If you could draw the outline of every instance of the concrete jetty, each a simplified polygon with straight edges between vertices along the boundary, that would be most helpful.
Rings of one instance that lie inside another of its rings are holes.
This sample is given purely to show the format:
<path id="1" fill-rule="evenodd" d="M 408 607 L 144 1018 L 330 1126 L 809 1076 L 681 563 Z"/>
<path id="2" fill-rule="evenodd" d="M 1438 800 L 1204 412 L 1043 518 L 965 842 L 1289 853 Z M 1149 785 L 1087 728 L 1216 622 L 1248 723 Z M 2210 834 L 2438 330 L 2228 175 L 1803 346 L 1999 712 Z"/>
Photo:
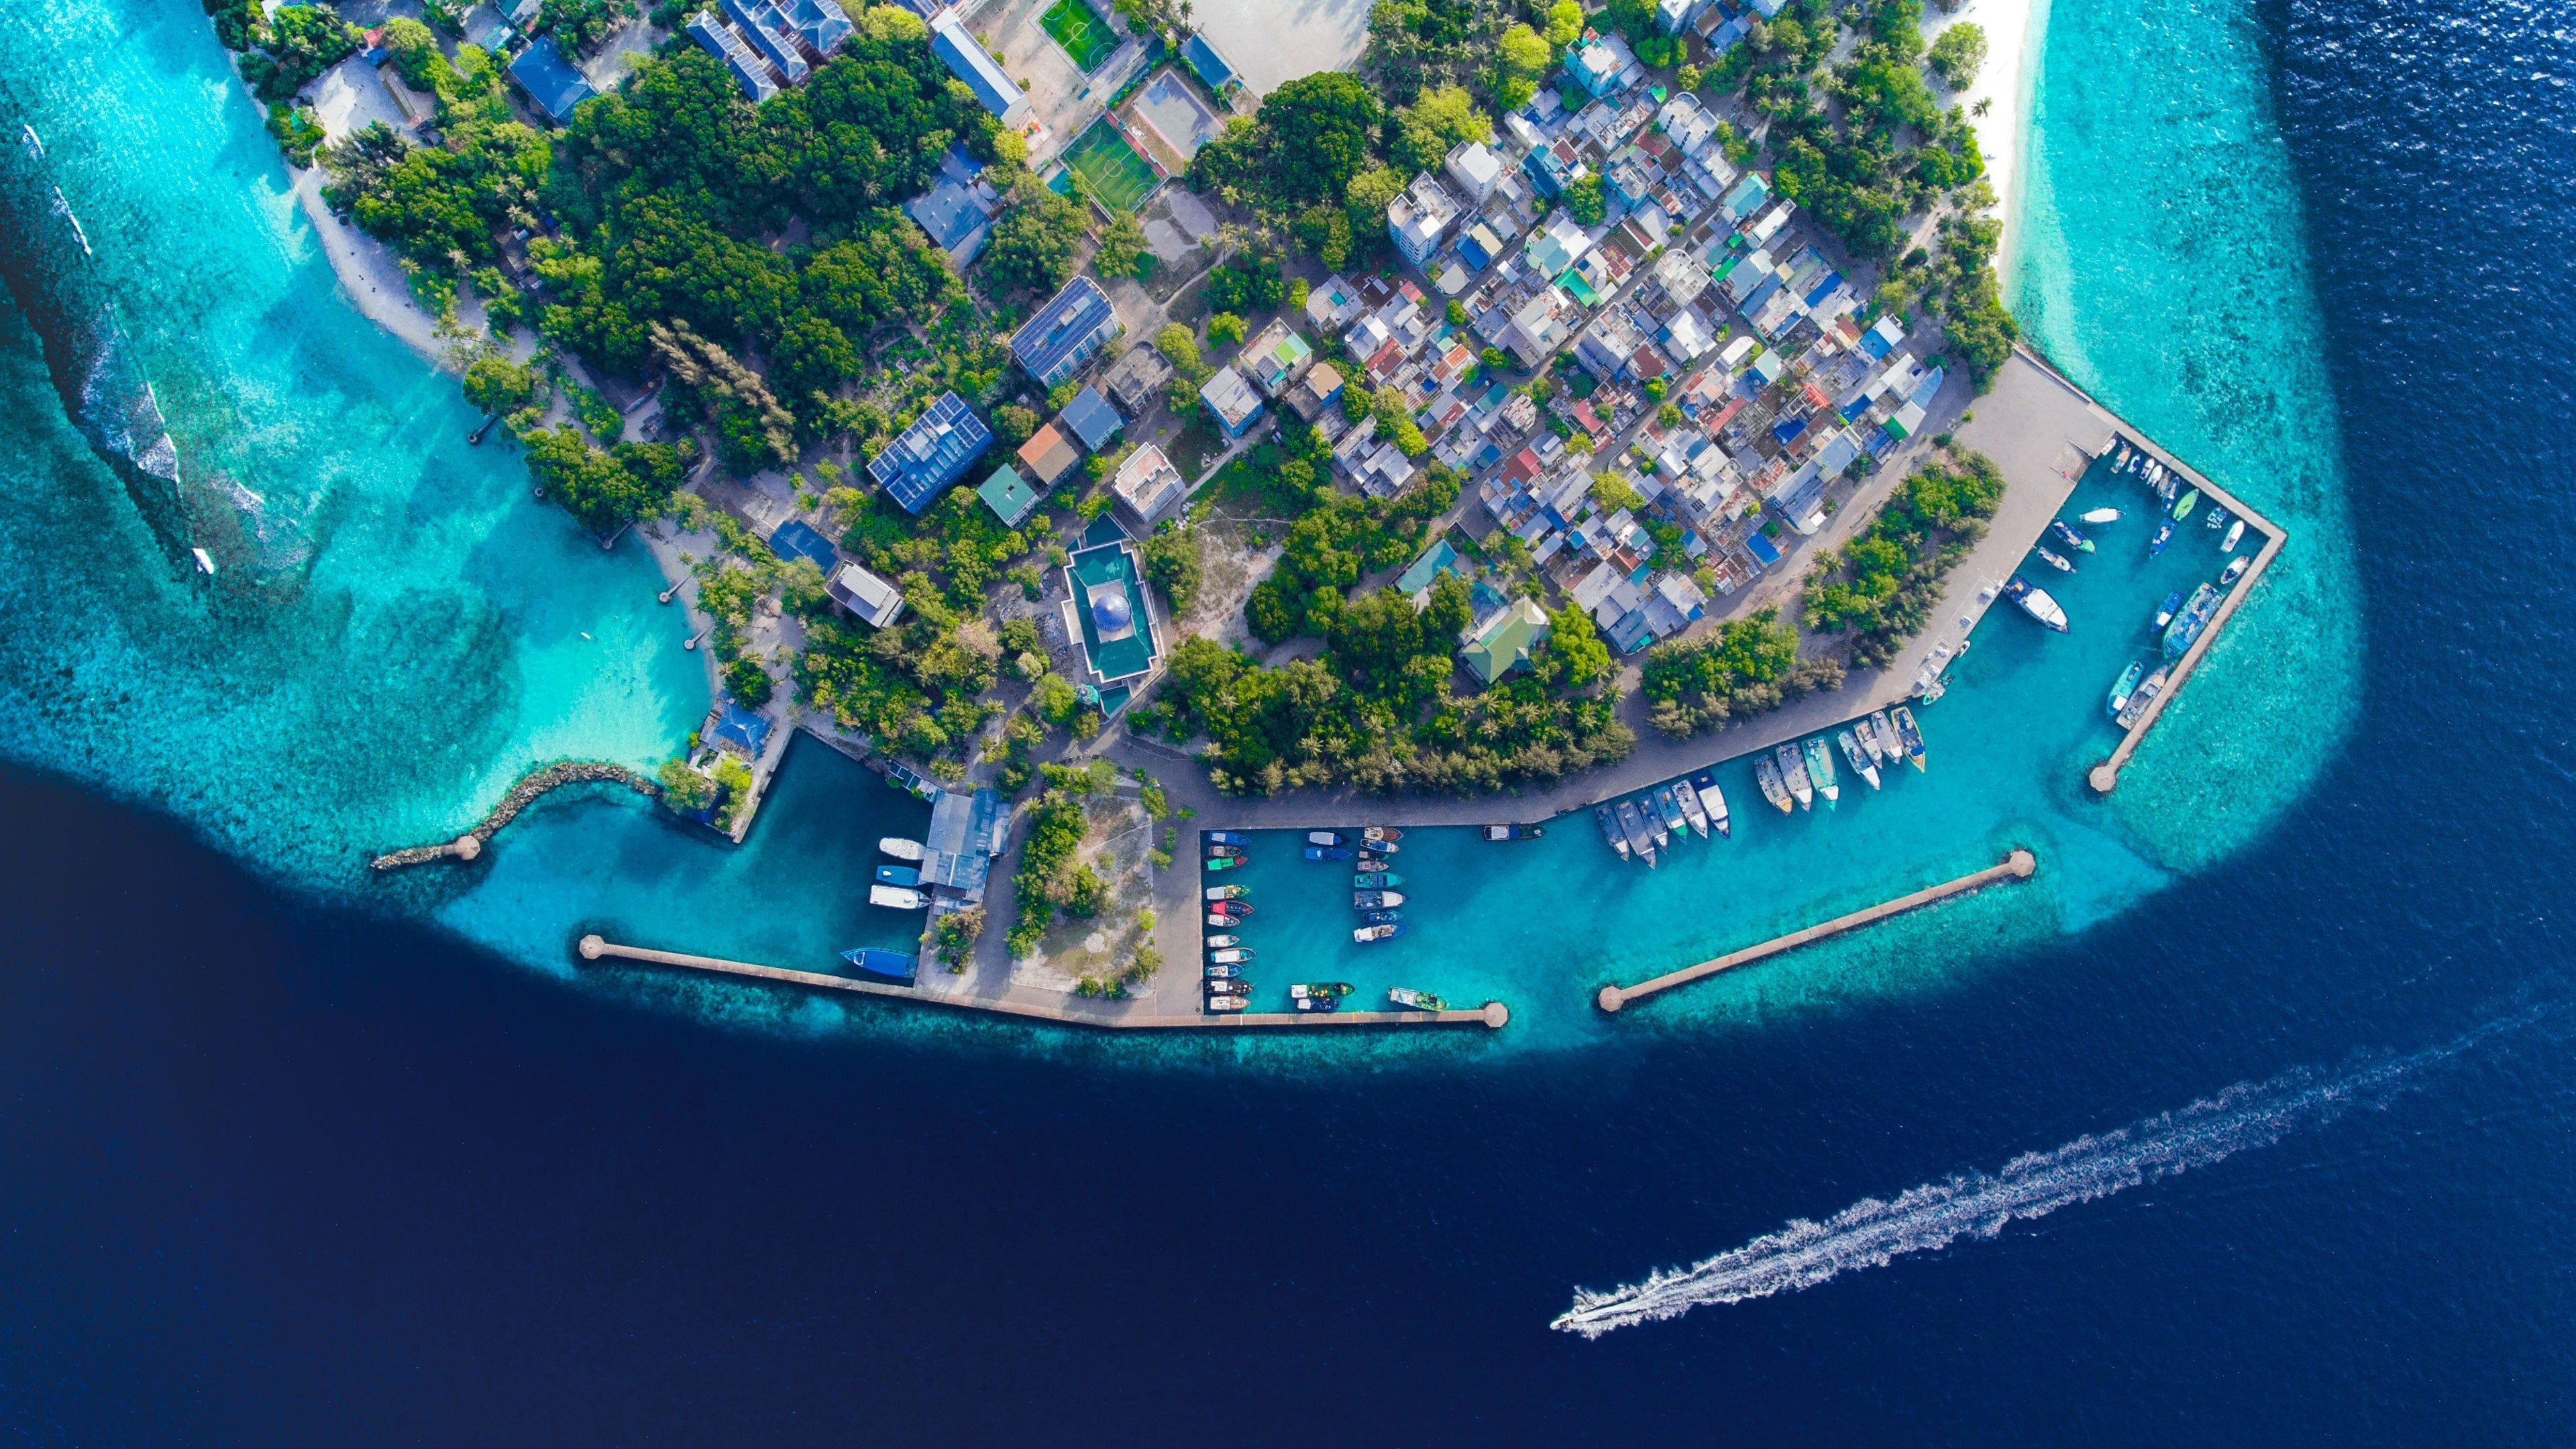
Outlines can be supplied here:
<path id="1" fill-rule="evenodd" d="M 583 960 L 624 959 L 704 972 L 1046 1021 L 1064 1025 L 1109 1029 L 1188 1029 L 1211 1030 L 1380 1026 L 1478 1025 L 1497 1030 L 1509 1022 L 1509 1011 L 1503 1002 L 1490 1001 L 1477 1008 L 1440 1011 L 1340 1011 L 1331 1013 L 1141 1014 L 1097 1014 L 1043 1002 L 924 993 L 916 988 L 609 942 L 595 933 L 581 936 L 577 948 Z"/>
<path id="2" fill-rule="evenodd" d="M 1597 1005 L 1605 1012 L 1617 1012 L 1628 1003 L 1662 991 L 1777 955 L 1889 917 L 2001 882 L 2027 880 L 2036 872 L 2036 856 L 2030 849 L 2017 847 L 2000 864 L 1734 952 L 1628 986 L 1604 985 L 1596 996 Z"/>

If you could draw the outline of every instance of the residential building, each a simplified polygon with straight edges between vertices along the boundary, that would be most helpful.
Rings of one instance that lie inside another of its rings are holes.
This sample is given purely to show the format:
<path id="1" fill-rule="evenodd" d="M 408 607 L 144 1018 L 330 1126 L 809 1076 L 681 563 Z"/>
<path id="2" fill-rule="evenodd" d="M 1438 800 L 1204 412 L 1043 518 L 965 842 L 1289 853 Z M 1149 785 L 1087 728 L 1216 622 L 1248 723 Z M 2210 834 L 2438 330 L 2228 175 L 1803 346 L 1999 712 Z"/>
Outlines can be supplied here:
<path id="1" fill-rule="evenodd" d="M 1200 390 L 1200 398 L 1218 422 L 1229 439 L 1242 437 L 1252 426 L 1260 414 L 1262 403 L 1260 395 L 1243 375 L 1231 365 L 1219 369 Z"/>
<path id="2" fill-rule="evenodd" d="M 1080 462 L 1082 453 L 1065 431 L 1053 422 L 1041 426 L 1016 452 L 1020 463 L 1038 488 L 1051 488 Z"/>
<path id="3" fill-rule="evenodd" d="M 1315 325 L 1329 335 L 1336 335 L 1368 310 L 1357 290 L 1338 274 L 1310 290 L 1306 306 L 1307 315 Z"/>
<path id="4" fill-rule="evenodd" d="M 978 494 L 1006 528 L 1015 528 L 1036 507 L 1040 495 L 1023 476 L 1007 464 L 995 470 L 978 489 Z"/>
<path id="5" fill-rule="evenodd" d="M 1140 532 L 1149 529 L 1187 496 L 1188 483 L 1157 446 L 1149 443 L 1138 447 L 1125 458 L 1111 480 L 1112 501 Z"/>
<path id="6" fill-rule="evenodd" d="M 1456 244 L 1456 255 L 1471 271 L 1482 272 L 1504 253 L 1504 242 L 1488 222 L 1479 220 L 1461 233 Z"/>
<path id="7" fill-rule="evenodd" d="M 1304 373 L 1312 361 L 1312 349 L 1305 339 L 1289 326 L 1284 317 L 1274 319 L 1244 347 L 1235 364 L 1244 371 L 1264 394 L 1277 399 Z"/>
<path id="8" fill-rule="evenodd" d="M 867 466 L 871 478 L 911 514 L 920 515 L 944 490 L 963 476 L 991 445 L 992 433 L 953 390 L 942 395 L 896 438 L 885 444 Z"/>
<path id="9" fill-rule="evenodd" d="M 839 604 L 864 622 L 882 628 L 892 624 L 904 610 L 904 599 L 892 584 L 856 563 L 847 563 L 826 579 L 826 592 Z"/>
<path id="10" fill-rule="evenodd" d="M 509 74 L 538 112 L 557 125 L 568 123 L 576 106 L 597 94 L 579 72 L 567 62 L 551 36 L 542 36 L 510 63 Z"/>
<path id="11" fill-rule="evenodd" d="M 1152 347 L 1140 345 L 1130 349 L 1101 379 L 1100 387 L 1126 414 L 1141 417 L 1151 412 L 1162 400 L 1162 390 L 1173 374 L 1171 363 Z"/>
<path id="12" fill-rule="evenodd" d="M 1394 586 L 1398 592 L 1411 599 L 1418 610 L 1425 606 L 1438 576 L 1445 572 L 1465 579 L 1467 572 L 1454 548 L 1444 540 L 1435 540 L 1432 546 L 1416 559 L 1395 581 Z"/>
<path id="13" fill-rule="evenodd" d="M 1623 39 L 1614 33 L 1601 35 L 1573 49 L 1566 60 L 1567 70 L 1587 93 L 1597 98 L 1613 95 L 1642 80 L 1643 69 Z"/>
<path id="14" fill-rule="evenodd" d="M 1704 0 L 1655 0 L 1655 20 L 1658 28 L 1668 35 L 1678 35 L 1682 32 L 1690 17 Z"/>
<path id="15" fill-rule="evenodd" d="M 1417 266 L 1425 266 L 1462 210 L 1455 198 L 1429 173 L 1418 174 L 1407 190 L 1388 205 L 1388 229 L 1398 251 Z"/>
<path id="16" fill-rule="evenodd" d="M 1697 311 L 1686 309 L 1676 313 L 1656 334 L 1666 352 L 1677 362 L 1686 367 L 1715 348 L 1716 340 L 1705 321 Z"/>
<path id="17" fill-rule="evenodd" d="M 1604 308 L 1584 330 L 1575 345 L 1576 361 L 1600 381 L 1609 382 L 1632 370 L 1632 361 L 1641 350 L 1648 347 L 1647 338 L 1622 307 Z"/>
<path id="18" fill-rule="evenodd" d="M 961 145 L 950 146 L 928 192 L 905 203 L 903 209 L 948 256 L 960 272 L 980 253 L 1004 200 L 993 186 L 981 179 L 985 167 L 969 156 Z"/>
<path id="19" fill-rule="evenodd" d="M 802 44 L 816 59 L 827 58 L 847 42 L 853 32 L 852 24 L 845 10 L 834 0 L 774 0 Z"/>
<path id="20" fill-rule="evenodd" d="M 953 10 L 929 22 L 931 47 L 948 69 L 990 113 L 1012 128 L 1022 127 L 1030 119 L 1033 107 L 1018 83 L 1006 73 Z"/>
<path id="21" fill-rule="evenodd" d="M 1503 159 L 1483 142 L 1470 140 L 1461 143 L 1448 154 L 1443 163 L 1443 171 L 1472 204 L 1481 206 L 1491 198 L 1505 171 Z"/>
<path id="22" fill-rule="evenodd" d="M 685 28 L 690 37 L 724 66 L 747 98 L 757 106 L 779 93 L 766 64 L 742 37 L 719 19 L 713 11 L 701 11 L 686 22 Z"/>
<path id="23" fill-rule="evenodd" d="M 1593 242 L 1585 230 L 1566 213 L 1560 210 L 1549 217 L 1545 226 L 1531 235 L 1523 254 L 1535 276 L 1544 280 L 1557 278 L 1592 250 Z"/>
<path id="24" fill-rule="evenodd" d="M 1344 391 L 1344 380 L 1338 369 L 1329 363 L 1318 363 L 1308 369 L 1283 399 L 1289 408 L 1307 423 L 1314 423 L 1338 402 Z"/>
<path id="25" fill-rule="evenodd" d="M 1063 606 L 1068 637 L 1079 642 L 1089 680 L 1103 691 L 1104 712 L 1114 713 L 1128 695 L 1122 689 L 1113 706 L 1106 692 L 1114 685 L 1132 686 L 1153 671 L 1162 653 L 1142 576 L 1141 558 L 1132 540 L 1110 520 L 1102 519 L 1084 533 L 1086 546 L 1074 552 L 1063 567 L 1069 594 Z"/>
<path id="26" fill-rule="evenodd" d="M 1564 290 L 1550 286 L 1535 294 L 1511 315 L 1501 343 L 1526 367 L 1539 367 L 1564 344 L 1581 312 Z"/>
<path id="27" fill-rule="evenodd" d="M 1069 379 L 1123 329 L 1108 296 L 1089 275 L 1078 275 L 1044 305 L 1013 335 L 1010 346 L 1017 359 L 1030 376 L 1049 389 Z"/>
<path id="28" fill-rule="evenodd" d="M 1512 670 L 1526 663 L 1536 648 L 1546 639 L 1549 625 L 1546 613 L 1531 599 L 1521 595 L 1476 625 L 1463 643 L 1460 652 L 1466 666 L 1483 684 L 1490 685 Z"/>
<path id="29" fill-rule="evenodd" d="M 1123 428 L 1123 419 L 1097 388 L 1086 386 L 1071 399 L 1059 415 L 1059 420 L 1079 441 L 1084 449 L 1095 453 L 1104 449 Z"/>
<path id="30" fill-rule="evenodd" d="M 1768 184 L 1759 172 L 1748 172 L 1736 184 L 1720 204 L 1720 214 L 1729 225 L 1737 225 L 1756 213 L 1769 199 L 1770 191 Z"/>
<path id="31" fill-rule="evenodd" d="M 722 10 L 735 28 L 790 86 L 801 84 L 810 73 L 793 28 L 772 0 L 719 0 Z"/>
<path id="32" fill-rule="evenodd" d="M 1668 101 L 1658 113 L 1658 125 L 1686 155 L 1696 153 L 1714 138 L 1719 124 L 1719 119 L 1690 92 L 1681 92 Z"/>
<path id="33" fill-rule="evenodd" d="M 1708 272 L 1686 249 L 1667 252 L 1654 263 L 1649 273 L 1650 296 L 1656 299 L 1653 306 L 1658 315 L 1688 307 L 1707 291 L 1712 283 Z"/>

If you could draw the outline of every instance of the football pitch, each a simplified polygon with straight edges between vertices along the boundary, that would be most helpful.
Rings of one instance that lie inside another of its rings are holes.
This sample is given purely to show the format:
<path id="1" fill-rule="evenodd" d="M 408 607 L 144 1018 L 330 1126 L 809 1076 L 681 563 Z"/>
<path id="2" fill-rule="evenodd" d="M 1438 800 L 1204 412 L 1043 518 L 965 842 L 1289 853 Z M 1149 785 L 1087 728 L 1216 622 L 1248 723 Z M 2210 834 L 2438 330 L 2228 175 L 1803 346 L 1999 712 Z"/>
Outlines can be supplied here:
<path id="1" fill-rule="evenodd" d="M 1059 43 L 1078 67 L 1087 74 L 1093 71 L 1118 48 L 1119 38 L 1111 26 L 1082 0 L 1059 0 L 1042 18 L 1041 23 L 1048 34 Z"/>
<path id="2" fill-rule="evenodd" d="M 1129 143 L 1113 123 L 1104 118 L 1096 122 L 1063 153 L 1062 161 L 1105 205 L 1132 213 L 1153 191 L 1161 179 L 1148 161 Z"/>

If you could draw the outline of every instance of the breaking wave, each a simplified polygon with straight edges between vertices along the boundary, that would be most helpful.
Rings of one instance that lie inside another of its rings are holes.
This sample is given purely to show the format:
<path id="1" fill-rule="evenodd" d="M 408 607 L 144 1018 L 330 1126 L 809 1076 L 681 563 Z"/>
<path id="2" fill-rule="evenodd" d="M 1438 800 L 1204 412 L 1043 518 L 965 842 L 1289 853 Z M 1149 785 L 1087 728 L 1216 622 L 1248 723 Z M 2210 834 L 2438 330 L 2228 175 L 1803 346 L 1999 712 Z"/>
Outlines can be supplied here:
<path id="1" fill-rule="evenodd" d="M 1991 1239 L 2012 1221 L 2032 1219 L 2276 1142 L 2295 1129 L 2329 1121 L 2352 1107 L 2382 1101 L 2420 1068 L 2452 1056 L 2511 1022 L 2493 1024 L 2447 1044 L 2335 1074 L 2299 1068 L 2259 1083 L 2241 1083 L 2175 1111 L 2014 1159 L 1992 1174 L 1974 1170 L 1907 1190 L 1890 1201 L 1867 1197 L 1822 1223 L 1798 1218 L 1775 1232 L 1689 1267 L 1655 1272 L 1641 1282 L 1607 1291 L 1577 1290 L 1571 1307 L 1550 1326 L 1593 1339 L 1618 1328 L 1677 1317 L 1695 1307 L 1733 1303 L 1814 1287 L 1849 1271 L 1884 1266 L 1900 1255 L 1940 1249 L 1966 1237 Z"/>

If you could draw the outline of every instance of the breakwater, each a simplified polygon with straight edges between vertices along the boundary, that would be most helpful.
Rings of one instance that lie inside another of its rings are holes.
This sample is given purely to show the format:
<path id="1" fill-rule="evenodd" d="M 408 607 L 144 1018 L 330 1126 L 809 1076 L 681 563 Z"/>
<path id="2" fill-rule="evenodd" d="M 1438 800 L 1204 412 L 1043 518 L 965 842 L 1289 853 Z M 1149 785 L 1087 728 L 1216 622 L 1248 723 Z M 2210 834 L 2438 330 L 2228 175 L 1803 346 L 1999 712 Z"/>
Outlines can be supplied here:
<path id="1" fill-rule="evenodd" d="M 608 782 L 625 786 L 656 802 L 661 794 L 658 784 L 626 766 L 596 761 L 562 761 L 535 769 L 522 776 L 472 829 L 452 841 L 397 850 L 374 858 L 370 867 L 381 872 L 444 858 L 471 860 L 479 856 L 481 845 L 534 801 L 555 788 L 582 782 Z"/>

